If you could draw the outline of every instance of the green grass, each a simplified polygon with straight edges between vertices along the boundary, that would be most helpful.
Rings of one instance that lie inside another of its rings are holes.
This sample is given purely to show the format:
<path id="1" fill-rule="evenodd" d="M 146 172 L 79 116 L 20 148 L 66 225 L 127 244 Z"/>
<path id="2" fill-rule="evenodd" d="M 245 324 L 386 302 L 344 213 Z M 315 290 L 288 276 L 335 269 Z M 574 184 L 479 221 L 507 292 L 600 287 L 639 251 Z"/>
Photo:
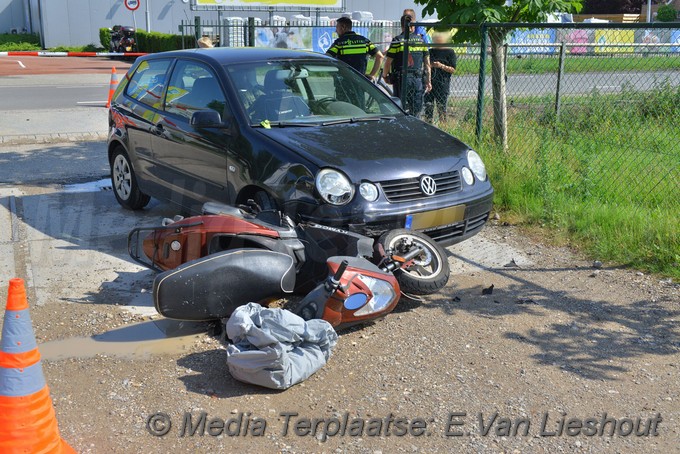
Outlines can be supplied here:
<path id="1" fill-rule="evenodd" d="M 560 122 L 556 120 L 552 106 L 529 103 L 509 110 L 509 149 L 502 151 L 491 136 L 491 111 L 486 111 L 485 134 L 476 146 L 483 157 L 496 192 L 495 205 L 513 218 L 530 225 L 546 226 L 557 238 L 563 239 L 587 252 L 593 258 L 680 278 L 680 121 L 680 88 L 666 85 L 650 93 L 625 92 L 621 94 L 566 98 Z M 450 132 L 471 144 L 475 144 L 473 107 L 468 104 L 454 117 L 461 121 L 446 125 Z"/>
<path id="2" fill-rule="evenodd" d="M 564 62 L 564 71 L 568 73 L 601 72 L 630 71 L 649 71 L 672 70 L 680 69 L 680 54 L 675 53 L 644 55 L 637 53 L 629 56 L 613 56 L 609 55 L 595 56 L 578 56 L 566 55 Z M 507 62 L 507 74 L 534 74 L 557 73 L 559 64 L 558 55 L 550 56 L 535 56 L 527 55 L 521 57 L 509 55 Z M 475 75 L 479 73 L 479 57 L 470 55 L 459 56 L 456 75 Z M 491 62 L 489 58 L 486 67 L 487 74 L 491 75 Z"/>

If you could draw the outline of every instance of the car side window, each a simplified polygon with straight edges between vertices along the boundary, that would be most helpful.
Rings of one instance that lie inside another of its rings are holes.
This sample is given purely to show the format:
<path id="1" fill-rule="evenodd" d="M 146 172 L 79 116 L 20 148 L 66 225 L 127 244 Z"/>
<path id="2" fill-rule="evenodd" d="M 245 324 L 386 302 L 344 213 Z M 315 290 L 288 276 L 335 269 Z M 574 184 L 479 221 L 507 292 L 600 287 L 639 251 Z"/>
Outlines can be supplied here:
<path id="1" fill-rule="evenodd" d="M 140 102 L 153 108 L 160 109 L 162 105 L 162 99 L 166 76 L 171 60 L 150 60 L 142 62 L 135 71 L 131 78 L 126 90 L 127 95 Z"/>
<path id="2" fill-rule="evenodd" d="M 167 112 L 190 118 L 195 111 L 213 109 L 223 116 L 225 115 L 226 100 L 217 78 L 212 71 L 204 63 L 186 60 L 179 60 L 173 71 L 169 81 L 165 104 L 165 108 Z"/>

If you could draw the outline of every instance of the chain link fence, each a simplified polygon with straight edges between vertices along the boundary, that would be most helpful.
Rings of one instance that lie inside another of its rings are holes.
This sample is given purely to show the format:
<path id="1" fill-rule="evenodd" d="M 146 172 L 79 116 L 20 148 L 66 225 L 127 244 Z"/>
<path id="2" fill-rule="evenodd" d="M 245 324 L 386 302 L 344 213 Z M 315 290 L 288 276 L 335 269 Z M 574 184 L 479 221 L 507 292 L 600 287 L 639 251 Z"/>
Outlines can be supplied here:
<path id="1" fill-rule="evenodd" d="M 527 180 L 534 182 L 549 176 L 561 182 L 557 187 L 586 196 L 600 195 L 603 202 L 635 203 L 680 209 L 680 178 L 678 166 L 680 153 L 680 30 L 651 24 L 636 28 L 598 24 L 578 24 L 578 27 L 546 24 L 545 28 L 528 30 L 499 25 L 508 41 L 503 48 L 507 71 L 504 80 L 507 108 L 508 146 L 504 153 L 504 167 L 511 165 L 525 168 Z M 450 129 L 467 141 L 485 147 L 494 144 L 494 106 L 490 51 L 481 52 L 479 45 L 445 45 L 456 52 L 456 69 L 452 76 L 434 67 L 432 77 L 435 95 L 423 96 L 446 107 L 415 112 L 439 126 Z M 433 56 L 433 66 L 438 63 L 437 52 L 441 53 L 442 45 L 426 44 Z M 554 169 L 541 168 L 549 162 L 556 164 Z M 456 24 L 436 27 L 456 30 Z M 480 78 L 480 68 L 484 66 L 485 77 Z"/>
<path id="2" fill-rule="evenodd" d="M 676 24 L 540 24 L 528 29 L 525 24 L 490 24 L 475 28 L 480 38 L 468 44 L 453 44 L 451 36 L 466 25 L 416 23 L 427 28 L 428 48 L 434 65 L 443 64 L 432 71 L 433 92 L 406 92 L 413 84 L 405 83 L 404 93 L 397 93 L 412 110 L 412 97 L 423 97 L 419 112 L 411 112 L 473 145 L 483 156 L 496 191 L 496 205 L 542 223 L 554 223 L 568 231 L 580 223 L 618 223 L 623 230 L 634 231 L 640 243 L 649 243 L 648 255 L 662 255 L 666 264 L 680 263 L 680 27 Z M 191 32 L 219 31 L 212 40 L 226 46 L 284 47 L 325 52 L 335 38 L 333 26 L 304 23 L 265 24 L 244 20 L 219 24 L 194 24 Z M 354 30 L 372 40 L 384 53 L 402 28 L 396 22 L 354 24 Z M 493 55 L 505 62 L 506 74 L 493 74 Z M 503 37 L 497 53 L 493 52 L 494 35 Z M 422 71 L 406 71 L 407 77 L 423 77 Z M 404 61 L 409 61 L 410 45 L 404 48 Z M 586 241 L 593 241 L 598 232 L 591 230 Z M 617 258 L 626 261 L 625 253 Z M 188 23 L 182 33 L 193 26 Z"/>

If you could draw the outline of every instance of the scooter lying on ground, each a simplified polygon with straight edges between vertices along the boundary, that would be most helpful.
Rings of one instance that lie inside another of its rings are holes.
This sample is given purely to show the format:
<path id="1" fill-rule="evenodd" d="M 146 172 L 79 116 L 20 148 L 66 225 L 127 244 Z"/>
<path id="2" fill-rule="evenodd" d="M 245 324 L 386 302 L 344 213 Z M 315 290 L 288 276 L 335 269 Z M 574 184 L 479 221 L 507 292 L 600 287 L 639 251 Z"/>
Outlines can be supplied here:
<path id="1" fill-rule="evenodd" d="M 271 211 L 260 211 L 255 204 L 240 208 L 209 203 L 203 206 L 204 215 L 163 221 L 163 226 L 133 229 L 128 236 L 128 247 L 131 257 L 144 265 L 161 272 L 154 281 L 154 300 L 157 310 L 165 317 L 186 320 L 209 320 L 227 317 L 239 306 L 253 301 L 264 302 L 293 293 L 309 294 L 287 308 L 306 319 L 323 318 L 338 328 L 383 316 L 396 306 L 402 290 L 408 294 L 431 294 L 442 288 L 448 282 L 449 268 L 444 250 L 426 235 L 403 229 L 388 231 L 377 240 L 344 230 L 311 223 L 295 225 L 287 216 Z"/>

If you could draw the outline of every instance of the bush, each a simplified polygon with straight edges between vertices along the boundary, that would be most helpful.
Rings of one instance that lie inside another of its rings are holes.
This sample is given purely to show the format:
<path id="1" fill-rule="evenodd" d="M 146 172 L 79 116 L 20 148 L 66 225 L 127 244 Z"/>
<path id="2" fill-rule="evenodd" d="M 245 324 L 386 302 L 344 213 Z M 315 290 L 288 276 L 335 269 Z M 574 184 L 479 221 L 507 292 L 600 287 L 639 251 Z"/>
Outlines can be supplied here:
<path id="1" fill-rule="evenodd" d="M 12 43 L 17 44 L 31 44 L 35 45 L 40 46 L 40 40 L 38 34 L 31 34 L 24 33 L 20 34 L 0 34 L 0 46 L 3 45 Z"/>
<path id="2" fill-rule="evenodd" d="M 169 51 L 185 48 L 191 48 L 195 47 L 193 36 L 184 36 L 185 41 L 182 47 L 182 35 L 167 34 L 158 32 L 153 32 L 137 31 L 137 45 L 140 52 L 145 52 L 149 53 Z"/>
<path id="3" fill-rule="evenodd" d="M 658 8 L 656 19 L 661 22 L 673 22 L 677 20 L 677 13 L 675 9 L 669 5 L 663 5 Z"/>
<path id="4" fill-rule="evenodd" d="M 104 49 L 109 50 L 110 48 L 111 34 L 111 30 L 108 28 L 101 28 L 100 27 L 99 32 L 100 43 Z"/>
<path id="5" fill-rule="evenodd" d="M 182 46 L 182 35 L 167 34 L 158 32 L 146 32 L 138 29 L 135 34 L 136 46 L 138 52 L 151 53 L 176 50 L 184 48 L 191 48 L 195 47 L 194 36 L 184 36 L 184 46 Z M 106 49 L 110 49 L 111 31 L 109 28 L 100 28 L 99 33 L 101 45 Z"/>

